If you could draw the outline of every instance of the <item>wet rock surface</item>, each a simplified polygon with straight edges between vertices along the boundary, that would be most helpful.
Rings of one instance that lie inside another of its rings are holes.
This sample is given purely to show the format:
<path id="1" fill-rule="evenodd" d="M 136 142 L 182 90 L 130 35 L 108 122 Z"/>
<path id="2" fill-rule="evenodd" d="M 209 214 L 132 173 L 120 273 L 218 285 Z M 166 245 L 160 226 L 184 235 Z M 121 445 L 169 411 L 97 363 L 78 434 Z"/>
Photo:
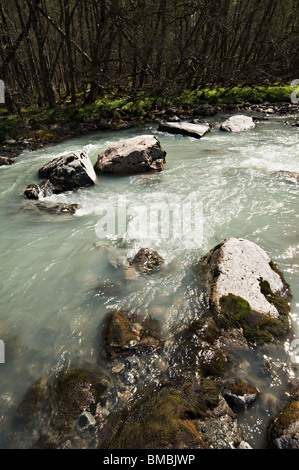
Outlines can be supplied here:
<path id="1" fill-rule="evenodd" d="M 9 166 L 13 164 L 14 162 L 14 160 L 12 158 L 3 156 L 0 156 L 0 166 Z"/>
<path id="2" fill-rule="evenodd" d="M 270 442 L 275 448 L 280 449 L 299 449 L 299 400 L 297 399 L 292 402 L 284 408 L 275 420 L 269 429 L 269 438 Z"/>
<path id="3" fill-rule="evenodd" d="M 115 143 L 99 154 L 98 159 L 94 167 L 96 173 L 121 174 L 130 174 L 152 172 L 159 172 L 163 170 L 166 159 L 166 151 L 161 147 L 160 143 L 156 137 L 151 135 L 143 135 L 141 136 L 135 137 Z"/>
<path id="4" fill-rule="evenodd" d="M 53 187 L 53 192 L 56 194 L 67 191 L 72 191 L 95 184 L 96 180 L 96 176 L 89 158 L 85 152 L 73 152 L 61 157 L 57 158 L 46 164 L 41 168 L 39 170 L 38 174 L 40 178 L 50 182 Z"/>
<path id="5" fill-rule="evenodd" d="M 159 327 L 156 321 L 133 314 L 122 310 L 109 313 L 105 322 L 103 330 L 103 355 L 111 359 L 121 356 L 137 353 L 148 352 L 158 350 L 163 347 L 163 343 L 160 337 Z"/>
<path id="6" fill-rule="evenodd" d="M 129 260 L 129 264 L 133 267 L 139 272 L 144 273 L 148 273 L 153 271 L 157 268 L 164 263 L 164 259 L 154 250 L 146 248 L 141 248 L 133 258 Z"/>
<path id="7" fill-rule="evenodd" d="M 52 203 L 48 201 L 32 201 L 24 203 L 20 206 L 18 212 L 25 213 L 23 214 L 29 213 L 39 215 L 47 214 L 54 215 L 74 215 L 79 208 L 79 204 Z"/>
<path id="8" fill-rule="evenodd" d="M 245 409 L 255 401 L 260 392 L 256 387 L 244 382 L 235 382 L 231 383 L 226 383 L 223 387 L 221 393 L 227 402 L 232 408 L 234 410 Z"/>
<path id="9" fill-rule="evenodd" d="M 31 436 L 34 441 L 33 448 L 60 448 L 69 439 L 72 443 L 71 447 L 76 447 L 75 442 L 79 433 L 85 433 L 94 427 L 95 421 L 94 417 L 98 403 L 105 394 L 110 382 L 108 374 L 99 368 L 87 367 L 62 370 L 57 377 L 46 380 L 40 379 L 29 388 L 23 400 L 19 405 L 14 417 L 14 421 L 18 427 L 18 432 L 22 433 L 25 428 L 31 432 Z M 16 432 L 15 440 L 19 437 Z"/>
<path id="10" fill-rule="evenodd" d="M 191 137 L 200 139 L 212 129 L 208 123 L 197 124 L 185 122 L 161 122 L 159 125 L 158 130 L 162 132 L 167 132 L 173 134 L 179 134 Z"/>

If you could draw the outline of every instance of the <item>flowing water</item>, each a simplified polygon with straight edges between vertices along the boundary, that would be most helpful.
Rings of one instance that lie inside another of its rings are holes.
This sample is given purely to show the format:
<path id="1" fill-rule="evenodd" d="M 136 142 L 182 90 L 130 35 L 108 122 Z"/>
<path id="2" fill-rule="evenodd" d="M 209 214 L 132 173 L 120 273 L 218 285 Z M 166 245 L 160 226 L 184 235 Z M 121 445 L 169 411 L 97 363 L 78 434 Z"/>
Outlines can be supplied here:
<path id="1" fill-rule="evenodd" d="M 249 239 L 263 247 L 284 273 L 293 293 L 291 304 L 294 338 L 299 337 L 298 316 L 299 308 L 299 227 L 298 182 L 288 172 L 299 172 L 299 154 L 298 131 L 285 125 L 282 118 L 272 117 L 267 121 L 260 122 L 254 130 L 238 134 L 221 133 L 217 128 L 200 140 L 157 132 L 157 124 L 114 132 L 98 132 L 20 155 L 13 166 L 0 168 L 0 276 L 1 280 L 0 311 L 0 337 L 5 343 L 5 363 L 0 364 L 0 448 L 13 447 L 7 430 L 16 408 L 29 387 L 40 377 L 51 377 L 62 369 L 78 363 L 96 363 L 99 355 L 99 328 L 106 314 L 113 309 L 124 308 L 157 318 L 166 338 L 200 316 L 205 297 L 195 269 L 200 257 L 225 238 L 238 237 Z M 167 154 L 165 170 L 159 174 L 116 177 L 99 177 L 97 185 L 76 192 L 52 196 L 49 201 L 80 204 L 76 215 L 58 215 L 30 210 L 34 203 L 23 200 L 22 191 L 27 184 L 37 182 L 37 171 L 43 164 L 64 153 L 78 149 L 85 150 L 94 165 L 99 151 L 106 148 L 110 143 L 142 134 L 156 134 Z M 254 383 L 262 392 L 259 401 L 239 417 L 241 432 L 253 448 L 265 445 L 265 430 L 271 418 L 279 411 L 285 391 L 284 379 L 296 379 L 297 370 L 288 353 L 290 338 L 279 348 L 265 347 L 262 356 L 250 350 L 232 365 L 234 376 Z M 185 202 L 195 199 L 200 203 L 201 210 L 197 237 L 191 226 L 181 239 L 161 234 L 146 240 L 134 222 L 138 219 L 138 210 L 143 207 L 156 208 L 166 203 L 181 207 Z M 155 275 L 132 277 L 127 268 L 127 259 L 146 245 L 163 255 L 166 264 Z M 100 210 L 105 205 L 113 214 L 126 210 L 126 232 L 110 234 L 105 238 L 99 234 Z M 26 445 L 30 445 L 30 436 L 23 435 Z M 222 122 L 227 115 L 218 115 L 216 119 Z M 184 242 L 193 237 L 194 246 Z"/>

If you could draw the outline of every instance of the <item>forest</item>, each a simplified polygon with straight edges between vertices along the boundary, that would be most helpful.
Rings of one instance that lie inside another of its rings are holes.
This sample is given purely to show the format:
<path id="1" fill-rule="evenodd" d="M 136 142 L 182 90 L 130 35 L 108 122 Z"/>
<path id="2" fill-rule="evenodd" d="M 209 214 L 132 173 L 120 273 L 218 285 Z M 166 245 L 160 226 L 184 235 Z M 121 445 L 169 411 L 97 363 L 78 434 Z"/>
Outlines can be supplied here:
<path id="1" fill-rule="evenodd" d="M 28 106 L 33 103 L 53 107 L 57 103 L 67 100 L 74 104 L 78 101 L 91 104 L 106 93 L 117 94 L 133 94 L 139 91 L 156 94 L 179 93 L 185 89 L 191 90 L 216 87 L 289 85 L 298 71 L 298 30 L 299 4 L 296 0 L 92 0 L 12 0 L 0 2 L 0 77 L 5 83 L 5 100 L 8 111 L 13 113 L 18 106 Z"/>

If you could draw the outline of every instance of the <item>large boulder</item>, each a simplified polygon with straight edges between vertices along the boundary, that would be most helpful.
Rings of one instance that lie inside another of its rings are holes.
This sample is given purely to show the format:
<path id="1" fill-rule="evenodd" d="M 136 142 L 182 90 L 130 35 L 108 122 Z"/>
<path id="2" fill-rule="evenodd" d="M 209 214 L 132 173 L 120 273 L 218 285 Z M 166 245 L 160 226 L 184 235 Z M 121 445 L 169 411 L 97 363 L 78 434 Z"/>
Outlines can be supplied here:
<path id="1" fill-rule="evenodd" d="M 267 341 L 272 339 L 272 335 L 282 335 L 289 329 L 289 318 L 290 308 L 288 300 L 289 287 L 284 278 L 268 255 L 261 247 L 250 241 L 237 238 L 231 238 L 219 244 L 205 257 L 204 261 L 208 268 L 208 293 L 211 304 L 220 315 L 222 322 L 231 327 L 244 329 L 244 335 L 249 340 Z"/>
<path id="2" fill-rule="evenodd" d="M 200 139 L 209 132 L 210 132 L 211 128 L 207 123 L 196 124 L 192 123 L 182 122 L 161 122 L 159 125 L 158 130 L 164 132 L 174 134 L 178 134 L 185 135 L 191 137 Z"/>
<path id="3" fill-rule="evenodd" d="M 248 116 L 240 115 L 235 115 L 226 120 L 220 127 L 221 130 L 229 132 L 234 133 L 245 131 L 255 128 L 255 124 L 252 118 Z"/>
<path id="4" fill-rule="evenodd" d="M 55 195 L 67 191 L 71 191 L 90 186 L 95 184 L 96 180 L 96 175 L 89 157 L 83 152 L 71 152 L 71 153 L 54 159 L 40 168 L 38 174 L 40 178 L 44 179 Z M 45 189 L 45 184 L 43 186 Z"/>
<path id="5" fill-rule="evenodd" d="M 156 137 L 151 135 L 143 135 L 128 139 L 115 143 L 99 154 L 98 159 L 94 167 L 95 171 L 99 173 L 128 174 L 162 171 L 166 156 L 165 150 L 161 147 L 160 143 Z"/>

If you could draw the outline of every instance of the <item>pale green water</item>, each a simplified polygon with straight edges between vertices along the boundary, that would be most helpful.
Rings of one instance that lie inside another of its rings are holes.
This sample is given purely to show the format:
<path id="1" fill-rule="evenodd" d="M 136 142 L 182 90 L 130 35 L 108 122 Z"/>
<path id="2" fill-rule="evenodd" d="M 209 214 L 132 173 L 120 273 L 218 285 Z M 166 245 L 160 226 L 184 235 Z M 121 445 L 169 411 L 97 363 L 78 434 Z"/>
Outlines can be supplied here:
<path id="1" fill-rule="evenodd" d="M 284 273 L 293 290 L 292 317 L 295 337 L 299 335 L 298 321 L 299 303 L 299 224 L 298 183 L 286 178 L 280 171 L 299 171 L 299 154 L 298 131 L 285 126 L 282 119 L 272 118 L 251 131 L 233 135 L 215 130 L 200 140 L 158 133 L 155 125 L 112 133 L 99 133 L 74 139 L 30 153 L 23 154 L 12 167 L 0 168 L 0 276 L 1 280 L 0 303 L 0 337 L 5 343 L 6 353 L 5 364 L 0 364 L 0 447 L 11 447 L 5 431 L 18 404 L 29 386 L 41 376 L 49 377 L 63 367 L 78 363 L 96 363 L 98 356 L 98 329 L 107 312 L 120 306 L 159 318 L 166 337 L 200 315 L 204 293 L 193 269 L 200 257 L 225 238 L 238 237 L 250 239 L 264 248 Z M 23 188 L 37 180 L 36 173 L 43 164 L 65 152 L 78 149 L 85 150 L 94 164 L 99 152 L 115 141 L 141 134 L 155 134 L 168 154 L 164 172 L 152 176 L 100 177 L 97 186 L 80 191 L 52 197 L 53 202 L 80 203 L 80 209 L 75 216 L 57 216 L 50 214 L 35 214 L 24 210 Z M 129 280 L 125 278 L 124 261 L 148 241 L 139 238 L 133 227 L 122 239 L 99 239 L 97 235 L 99 216 L 96 211 L 100 204 L 107 203 L 114 205 L 120 195 L 125 196 L 129 207 L 170 201 L 179 204 L 196 194 L 203 207 L 203 237 L 201 245 L 197 239 L 193 251 L 177 241 L 161 237 L 151 241 L 151 248 L 155 249 L 167 260 L 164 268 L 154 276 Z M 239 375 L 250 376 L 266 397 L 242 417 L 240 422 L 245 436 L 254 448 L 264 444 L 266 424 L 279 407 L 283 386 L 274 366 L 265 377 L 254 354 L 244 360 Z M 289 365 L 289 357 L 283 347 L 277 354 L 277 371 L 285 359 Z M 292 365 L 291 375 L 296 376 L 296 367 Z M 115 288 L 104 288 L 111 283 Z M 216 116 L 221 121 L 225 116 Z"/>

